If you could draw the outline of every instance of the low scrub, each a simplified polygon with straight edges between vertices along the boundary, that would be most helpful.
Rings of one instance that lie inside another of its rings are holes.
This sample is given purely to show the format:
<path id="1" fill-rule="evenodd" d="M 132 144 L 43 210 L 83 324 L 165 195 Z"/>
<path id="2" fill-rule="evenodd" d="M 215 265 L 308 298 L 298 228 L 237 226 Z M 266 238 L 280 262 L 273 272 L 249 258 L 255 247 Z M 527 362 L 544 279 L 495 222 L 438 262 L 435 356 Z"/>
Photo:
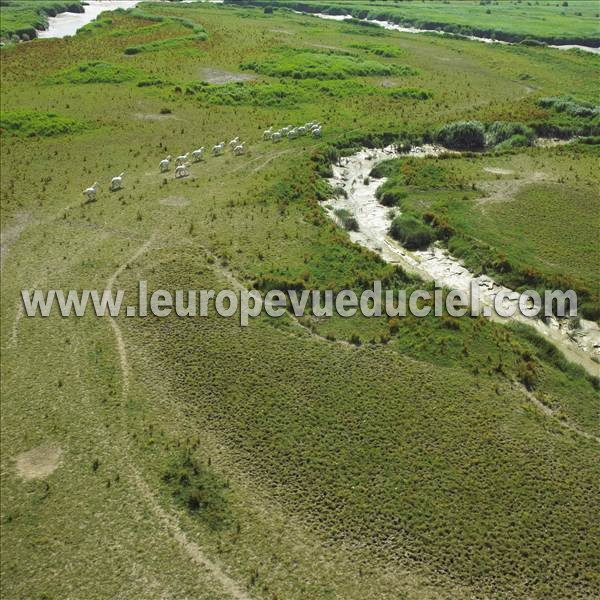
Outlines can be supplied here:
<path id="1" fill-rule="evenodd" d="M 162 479 L 171 489 L 173 496 L 178 500 L 192 513 L 200 517 L 212 530 L 220 530 L 226 527 L 230 521 L 230 516 L 228 502 L 228 484 L 223 481 L 207 466 L 201 464 L 193 458 L 188 452 L 184 452 L 181 456 L 177 457 L 163 475 Z"/>
<path id="2" fill-rule="evenodd" d="M 355 43 L 348 46 L 351 48 L 363 50 L 374 55 L 386 58 L 391 58 L 399 56 L 403 54 L 403 50 L 394 46 L 384 44 L 370 43 Z"/>
<path id="3" fill-rule="evenodd" d="M 52 113 L 46 113 L 21 110 L 23 111 L 2 111 L 0 114 L 0 130 L 3 134 L 26 137 L 33 137 L 37 136 L 44 137 L 76 133 L 87 128 L 87 125 L 81 122 Z"/>
<path id="4" fill-rule="evenodd" d="M 308 99 L 308 96 L 299 89 L 277 83 L 265 83 L 261 82 L 247 83 L 238 82 L 216 85 L 201 82 L 196 84 L 192 84 L 186 89 L 187 93 L 195 94 L 200 101 L 210 104 L 226 105 L 231 106 L 239 105 L 262 106 L 272 107 L 277 106 L 293 106 Z"/>
<path id="5" fill-rule="evenodd" d="M 334 211 L 335 216 L 337 217 L 344 228 L 349 231 L 358 231 L 359 229 L 358 223 L 354 216 L 348 210 L 344 209 L 338 209 Z"/>
<path id="6" fill-rule="evenodd" d="M 65 70 L 46 79 L 45 82 L 49 84 L 63 84 L 67 83 L 80 84 L 109 83 L 120 83 L 133 80 L 139 77 L 140 73 L 131 68 L 99 61 L 93 61 L 84 63 Z"/>
<path id="7" fill-rule="evenodd" d="M 430 245 L 435 238 L 435 233 L 432 227 L 426 224 L 415 216 L 402 214 L 395 218 L 392 222 L 390 233 L 393 238 L 399 241 L 402 245 L 408 249 L 423 249 Z"/>
<path id="8" fill-rule="evenodd" d="M 451 149 L 462 150 L 482 150 L 485 146 L 485 129 L 482 123 L 475 121 L 465 121 L 461 122 L 452 123 L 443 127 L 437 134 L 437 141 L 446 147 Z"/>
<path id="9" fill-rule="evenodd" d="M 561 96 L 559 97 L 551 97 L 541 98 L 538 102 L 539 106 L 546 108 L 552 108 L 558 112 L 564 112 L 572 116 L 577 117 L 593 118 L 600 115 L 600 107 L 591 103 L 577 100 L 570 96 Z"/>
<path id="10" fill-rule="evenodd" d="M 415 74 L 414 70 L 405 66 L 381 63 L 346 54 L 297 49 L 290 49 L 286 48 L 279 51 L 278 55 L 260 60 L 249 61 L 241 65 L 242 69 L 251 70 L 263 75 L 278 77 L 289 77 L 295 79 L 344 79 L 354 76 L 377 76 L 410 75 Z"/>
<path id="11" fill-rule="evenodd" d="M 506 142 L 510 142 L 509 147 L 520 146 L 532 146 L 536 135 L 531 128 L 521 123 L 517 123 L 496 121 L 489 125 L 486 132 L 486 142 L 488 146 L 494 146 Z"/>
<path id="12" fill-rule="evenodd" d="M 392 89 L 389 94 L 392 98 L 397 99 L 405 99 L 426 100 L 431 98 L 434 95 L 429 91 L 417 88 L 398 88 L 396 89 Z"/>
<path id="13" fill-rule="evenodd" d="M 124 54 L 129 55 L 144 53 L 153 52 L 175 48 L 191 41 L 202 41 L 208 38 L 204 34 L 202 35 L 193 35 L 154 41 L 125 48 Z"/>

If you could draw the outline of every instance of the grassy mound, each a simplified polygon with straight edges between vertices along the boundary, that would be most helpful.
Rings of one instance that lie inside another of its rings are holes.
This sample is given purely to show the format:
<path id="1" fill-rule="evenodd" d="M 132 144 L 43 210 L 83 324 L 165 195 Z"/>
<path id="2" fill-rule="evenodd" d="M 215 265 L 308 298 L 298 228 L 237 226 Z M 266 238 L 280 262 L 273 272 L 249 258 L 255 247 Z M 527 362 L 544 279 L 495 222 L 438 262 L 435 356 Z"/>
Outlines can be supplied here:
<path id="1" fill-rule="evenodd" d="M 87 125 L 79 121 L 52 113 L 48 113 L 20 110 L 22 111 L 2 111 L 0 114 L 0 130 L 3 135 L 9 135 L 29 137 L 39 136 L 44 137 L 75 133 L 79 132 L 86 129 Z"/>
<path id="2" fill-rule="evenodd" d="M 411 75 L 415 73 L 414 69 L 396 64 L 386 64 L 365 59 L 355 56 L 330 52 L 321 52 L 310 50 L 284 48 L 279 51 L 274 57 L 249 61 L 242 64 L 242 69 L 251 70 L 264 75 L 279 77 L 288 77 L 296 79 L 345 79 L 355 76 L 376 76 Z"/>
<path id="3" fill-rule="evenodd" d="M 394 239 L 399 240 L 407 249 L 423 249 L 430 245 L 435 238 L 435 232 L 430 226 L 424 223 L 415 216 L 402 214 L 394 219 L 390 229 L 390 233 Z"/>
<path id="4" fill-rule="evenodd" d="M 137 71 L 131 68 L 100 61 L 90 61 L 67 69 L 46 79 L 45 82 L 49 84 L 80 84 L 113 83 L 121 83 L 137 79 L 141 74 Z"/>

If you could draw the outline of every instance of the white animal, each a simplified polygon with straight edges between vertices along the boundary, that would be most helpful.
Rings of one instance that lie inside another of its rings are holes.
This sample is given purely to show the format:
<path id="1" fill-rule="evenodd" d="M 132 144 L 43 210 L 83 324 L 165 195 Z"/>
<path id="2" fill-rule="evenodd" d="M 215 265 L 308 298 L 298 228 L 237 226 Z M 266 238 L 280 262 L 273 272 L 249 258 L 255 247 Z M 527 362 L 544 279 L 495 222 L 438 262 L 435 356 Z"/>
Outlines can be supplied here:
<path id="1" fill-rule="evenodd" d="M 307 132 L 306 128 L 303 126 L 297 128 L 297 134 L 301 136 L 306 134 Z"/>
<path id="2" fill-rule="evenodd" d="M 316 138 L 320 138 L 322 135 L 322 130 L 320 126 L 315 128 L 312 131 L 312 136 Z"/>
<path id="3" fill-rule="evenodd" d="M 280 131 L 274 132 L 271 138 L 274 143 L 280 142 L 282 140 L 283 136 L 282 132 Z"/>
<path id="4" fill-rule="evenodd" d="M 298 130 L 295 128 L 293 128 L 293 129 L 289 131 L 287 135 L 288 139 L 294 139 L 298 137 Z"/>
<path id="5" fill-rule="evenodd" d="M 192 153 L 192 157 L 194 161 L 199 161 L 202 159 L 205 148 L 203 147 L 202 147 L 195 150 Z"/>
<path id="6" fill-rule="evenodd" d="M 120 175 L 112 178 L 110 187 L 111 191 L 116 191 L 122 188 L 123 188 L 123 178 L 126 172 L 122 172 Z"/>
<path id="7" fill-rule="evenodd" d="M 176 158 L 176 165 L 180 165 L 186 162 L 187 162 L 189 155 L 189 151 L 187 154 L 181 155 Z"/>
<path id="8" fill-rule="evenodd" d="M 236 137 L 230 141 L 229 144 L 228 143 L 230 149 L 232 150 L 237 146 L 239 145 L 240 141 L 239 137 Z"/>
<path id="9" fill-rule="evenodd" d="M 225 148 L 225 142 L 222 142 L 218 144 L 214 146 L 213 146 L 212 150 L 213 156 L 217 156 L 222 154 Z"/>
<path id="10" fill-rule="evenodd" d="M 169 155 L 159 163 L 160 171 L 161 172 L 165 172 L 169 170 L 170 166 L 170 164 L 171 156 Z"/>
<path id="11" fill-rule="evenodd" d="M 176 178 L 180 178 L 189 176 L 188 164 L 182 164 L 177 166 L 176 167 L 175 172 L 175 176 Z"/>
<path id="12" fill-rule="evenodd" d="M 269 129 L 264 131 L 263 134 L 263 140 L 270 140 L 273 133 L 273 128 L 271 127 L 269 127 Z"/>
<path id="13" fill-rule="evenodd" d="M 245 144 L 243 141 L 242 143 L 236 146 L 233 150 L 234 155 L 238 156 L 244 154 L 245 150 Z"/>
<path id="14" fill-rule="evenodd" d="M 98 187 L 98 182 L 94 182 L 93 186 L 87 188 L 83 191 L 83 195 L 86 196 L 87 200 L 89 201 L 93 201 L 96 199 L 96 195 Z"/>

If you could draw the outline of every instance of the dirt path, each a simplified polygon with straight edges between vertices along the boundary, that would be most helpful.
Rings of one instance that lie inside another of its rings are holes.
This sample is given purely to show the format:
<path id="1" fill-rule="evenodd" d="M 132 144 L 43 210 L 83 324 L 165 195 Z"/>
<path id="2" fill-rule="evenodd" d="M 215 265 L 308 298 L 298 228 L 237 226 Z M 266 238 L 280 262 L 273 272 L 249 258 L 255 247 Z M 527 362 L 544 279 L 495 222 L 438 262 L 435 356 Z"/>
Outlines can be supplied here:
<path id="1" fill-rule="evenodd" d="M 529 401 L 536 406 L 539 411 L 556 422 L 562 427 L 580 436 L 600 444 L 600 437 L 597 436 L 581 429 L 575 424 L 556 414 L 554 410 L 542 402 L 532 393 L 525 389 L 522 385 L 515 383 L 515 386 L 525 393 L 526 396 Z"/>
<path id="2" fill-rule="evenodd" d="M 33 218 L 27 213 L 20 213 L 15 217 L 14 221 L 11 225 L 0 232 L 0 273 L 4 265 L 4 262 L 12 245 L 18 241 L 22 233 L 29 224 L 33 222 Z"/>
<path id="3" fill-rule="evenodd" d="M 221 566 L 206 555 L 196 543 L 190 541 L 175 517 L 166 511 L 160 504 L 150 488 L 134 465 L 129 460 L 128 467 L 134 484 L 150 506 L 156 518 L 172 535 L 193 562 L 207 571 L 231 597 L 237 600 L 250 600 L 250 596 L 231 578 L 227 575 Z M 125 401 L 129 390 L 130 370 L 125 342 L 120 328 L 115 318 L 107 315 L 115 338 L 115 342 L 119 356 L 123 381 L 121 394 Z M 126 261 L 117 268 L 107 281 L 106 290 L 112 290 L 116 280 L 123 271 L 149 250 L 156 236 L 152 236 Z M 124 456 L 130 456 L 129 451 Z"/>

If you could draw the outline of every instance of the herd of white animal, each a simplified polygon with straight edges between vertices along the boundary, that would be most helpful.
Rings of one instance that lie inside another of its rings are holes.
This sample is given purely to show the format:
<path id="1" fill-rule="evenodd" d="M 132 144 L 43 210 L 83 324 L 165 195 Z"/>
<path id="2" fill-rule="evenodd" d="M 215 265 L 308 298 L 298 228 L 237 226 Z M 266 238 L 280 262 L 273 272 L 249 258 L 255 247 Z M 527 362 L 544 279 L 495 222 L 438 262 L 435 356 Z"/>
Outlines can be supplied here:
<path id="1" fill-rule="evenodd" d="M 279 142 L 286 138 L 291 140 L 306 135 L 311 135 L 315 138 L 320 138 L 322 135 L 322 127 L 320 123 L 310 122 L 303 125 L 296 127 L 289 125 L 279 130 L 274 131 L 272 127 L 271 127 L 263 133 L 263 140 L 270 140 L 275 143 Z"/>
<path id="2" fill-rule="evenodd" d="M 271 127 L 263 133 L 263 140 L 270 140 L 275 143 L 279 142 L 286 138 L 291 140 L 306 135 L 311 135 L 316 138 L 320 138 L 322 134 L 322 126 L 318 123 L 309 122 L 301 126 L 295 127 L 290 125 L 276 131 Z M 177 179 L 189 176 L 190 158 L 193 163 L 203 160 L 205 148 L 201 147 L 195 150 L 176 157 L 174 175 Z M 241 141 L 239 137 L 235 137 L 228 144 L 221 142 L 212 147 L 212 155 L 216 157 L 222 155 L 228 147 L 234 156 L 239 156 L 244 154 L 246 150 L 245 143 Z M 122 172 L 119 176 L 111 178 L 110 191 L 118 191 L 124 187 L 123 179 L 126 172 Z M 83 191 L 83 195 L 90 201 L 95 200 L 100 185 L 96 182 L 91 186 Z M 164 173 L 169 172 L 172 158 L 170 155 L 159 162 L 159 172 Z"/>

